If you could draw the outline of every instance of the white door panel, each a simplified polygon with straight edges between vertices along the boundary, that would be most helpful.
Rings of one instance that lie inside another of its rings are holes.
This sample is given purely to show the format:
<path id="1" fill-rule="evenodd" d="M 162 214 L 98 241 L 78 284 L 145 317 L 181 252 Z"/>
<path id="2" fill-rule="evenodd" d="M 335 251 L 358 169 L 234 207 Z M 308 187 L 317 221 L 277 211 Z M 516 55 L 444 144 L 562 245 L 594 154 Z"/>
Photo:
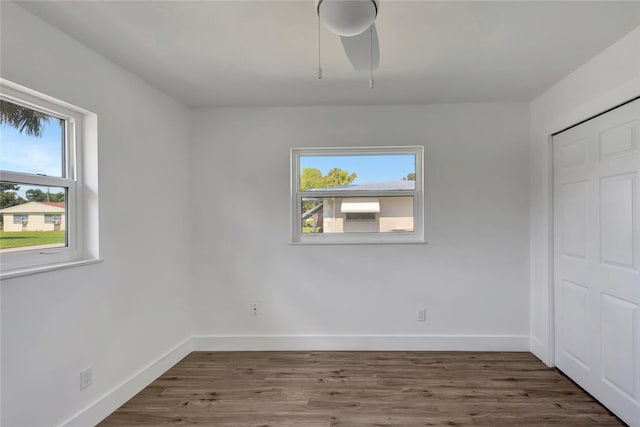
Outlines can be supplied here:
<path id="1" fill-rule="evenodd" d="M 588 225 L 587 207 L 588 181 L 582 179 L 582 181 L 563 183 L 560 192 L 562 231 L 562 253 L 567 256 L 575 257 L 584 260 L 586 259 L 586 245 Z"/>
<path id="2" fill-rule="evenodd" d="M 637 266 L 634 259 L 633 235 L 634 229 L 634 209 L 636 189 L 637 173 L 601 178 L 600 183 L 600 233 L 601 237 L 600 246 L 600 259 L 603 264 L 610 264 L 635 270 Z"/>
<path id="3" fill-rule="evenodd" d="M 557 366 L 631 426 L 640 426 L 640 181 L 640 100 L 639 99 L 554 136 L 554 278 L 556 361 Z"/>

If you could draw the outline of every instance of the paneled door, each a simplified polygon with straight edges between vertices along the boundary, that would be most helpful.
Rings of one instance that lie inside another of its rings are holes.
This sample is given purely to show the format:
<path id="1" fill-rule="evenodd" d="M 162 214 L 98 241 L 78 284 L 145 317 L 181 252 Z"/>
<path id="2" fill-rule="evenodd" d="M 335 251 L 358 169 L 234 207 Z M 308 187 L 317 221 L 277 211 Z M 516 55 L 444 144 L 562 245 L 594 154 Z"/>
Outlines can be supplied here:
<path id="1" fill-rule="evenodd" d="M 599 400 L 614 413 L 631 426 L 640 426 L 640 147 L 640 100 L 636 100 L 553 136 L 554 202 L 554 280 L 555 354 L 557 367 Z"/>

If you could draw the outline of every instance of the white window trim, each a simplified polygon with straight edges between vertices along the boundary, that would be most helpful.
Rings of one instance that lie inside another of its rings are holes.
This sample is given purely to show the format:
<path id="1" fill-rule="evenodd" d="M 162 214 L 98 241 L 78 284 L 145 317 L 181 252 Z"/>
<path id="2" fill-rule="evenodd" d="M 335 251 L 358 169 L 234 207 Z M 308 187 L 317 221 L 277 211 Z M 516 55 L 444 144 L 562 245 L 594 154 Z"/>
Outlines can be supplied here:
<path id="1" fill-rule="evenodd" d="M 424 161 L 423 146 L 387 146 L 385 147 L 368 147 L 292 148 L 290 153 L 291 173 L 290 188 L 291 216 L 290 220 L 291 230 L 291 238 L 290 243 L 294 245 L 341 244 L 417 244 L 426 243 L 424 239 L 424 173 L 423 169 Z M 318 155 L 370 155 L 410 154 L 415 156 L 416 162 L 416 172 L 415 190 L 387 190 L 383 191 L 357 190 L 322 191 L 322 196 L 343 198 L 350 197 L 374 197 L 413 196 L 414 228 L 412 232 L 366 233 L 368 232 L 350 233 L 302 233 L 302 228 L 300 224 L 302 197 L 318 197 L 319 193 L 315 191 L 299 191 L 299 185 L 300 157 Z"/>
<path id="2" fill-rule="evenodd" d="M 88 111 L 0 78 L 0 98 L 65 120 L 65 136 L 66 140 L 63 177 L 54 177 L 6 171 L 0 171 L 0 180 L 28 185 L 39 185 L 68 188 L 65 224 L 67 236 L 67 246 L 58 248 L 27 250 L 15 252 L 0 253 L 0 278 L 4 279 L 64 268 L 75 265 L 82 265 L 99 260 L 98 245 L 98 204 L 97 115 Z"/>

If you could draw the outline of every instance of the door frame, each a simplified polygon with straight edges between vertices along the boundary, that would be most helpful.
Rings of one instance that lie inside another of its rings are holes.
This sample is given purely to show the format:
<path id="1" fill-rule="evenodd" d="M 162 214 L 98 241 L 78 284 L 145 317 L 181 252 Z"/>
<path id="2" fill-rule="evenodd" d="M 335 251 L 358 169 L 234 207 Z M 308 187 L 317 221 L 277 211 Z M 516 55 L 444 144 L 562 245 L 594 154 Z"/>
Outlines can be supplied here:
<path id="1" fill-rule="evenodd" d="M 553 157 L 554 150 L 553 141 L 555 136 L 570 129 L 625 105 L 640 99 L 640 94 L 636 94 L 619 102 L 609 103 L 608 106 L 602 106 L 597 111 L 583 119 L 575 121 L 568 125 L 548 134 L 547 141 L 547 170 L 548 184 L 547 189 L 548 203 L 547 220 L 549 225 L 547 234 L 548 244 L 548 311 L 548 332 L 549 336 L 548 345 L 548 358 L 549 366 L 556 367 L 556 349 L 555 294 L 555 249 L 554 245 L 555 241 L 555 218 L 554 214 L 555 204 L 554 202 L 555 198 L 554 155 Z"/>

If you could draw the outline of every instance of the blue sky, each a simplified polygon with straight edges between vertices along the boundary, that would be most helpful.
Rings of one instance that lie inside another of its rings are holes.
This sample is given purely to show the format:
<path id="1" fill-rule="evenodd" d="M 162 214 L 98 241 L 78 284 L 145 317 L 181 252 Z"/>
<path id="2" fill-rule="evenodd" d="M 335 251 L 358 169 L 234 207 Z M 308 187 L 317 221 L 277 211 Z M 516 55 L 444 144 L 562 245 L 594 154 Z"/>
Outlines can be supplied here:
<path id="1" fill-rule="evenodd" d="M 0 169 L 8 171 L 41 174 L 52 176 L 62 176 L 62 125 L 59 119 L 52 118 L 44 123 L 42 137 L 30 136 L 20 132 L 9 124 L 0 124 Z M 18 194 L 24 197 L 24 192 L 30 188 L 36 188 L 22 185 Z M 52 188 L 50 192 L 59 192 L 58 188 Z M 44 192 L 46 188 L 41 188 Z"/>
<path id="2" fill-rule="evenodd" d="M 363 155 L 341 156 L 300 156 L 300 166 L 301 170 L 307 167 L 318 168 L 325 176 L 329 170 L 333 168 L 339 168 L 347 171 L 350 173 L 356 172 L 357 177 L 353 184 L 361 184 L 375 182 L 381 182 L 395 180 L 401 180 L 409 173 L 415 172 L 415 155 Z"/>

